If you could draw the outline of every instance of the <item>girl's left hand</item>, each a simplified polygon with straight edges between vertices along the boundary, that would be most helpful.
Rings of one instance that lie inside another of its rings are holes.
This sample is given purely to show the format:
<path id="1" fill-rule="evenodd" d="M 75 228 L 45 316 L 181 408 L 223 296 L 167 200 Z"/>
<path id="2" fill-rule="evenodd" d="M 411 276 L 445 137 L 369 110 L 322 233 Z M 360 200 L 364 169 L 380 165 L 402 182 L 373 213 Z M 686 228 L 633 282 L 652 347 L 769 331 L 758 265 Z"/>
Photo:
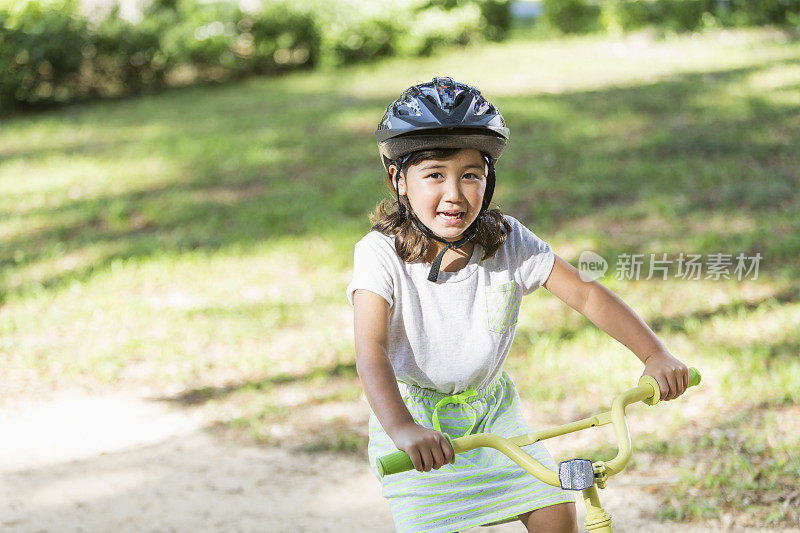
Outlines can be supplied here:
<path id="1" fill-rule="evenodd" d="M 666 401 L 672 400 L 683 394 L 689 385 L 688 368 L 683 363 L 668 352 L 658 352 L 649 356 L 645 361 L 645 368 L 642 375 L 648 375 L 653 377 L 658 382 L 660 389 L 660 399 Z"/>

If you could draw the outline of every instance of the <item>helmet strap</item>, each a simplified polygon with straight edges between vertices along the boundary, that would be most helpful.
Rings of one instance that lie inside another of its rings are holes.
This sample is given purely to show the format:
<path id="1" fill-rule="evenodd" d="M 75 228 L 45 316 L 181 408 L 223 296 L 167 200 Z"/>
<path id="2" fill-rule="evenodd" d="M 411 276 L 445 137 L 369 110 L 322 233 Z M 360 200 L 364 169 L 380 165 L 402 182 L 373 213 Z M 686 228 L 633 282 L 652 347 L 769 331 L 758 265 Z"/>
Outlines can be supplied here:
<path id="1" fill-rule="evenodd" d="M 437 281 L 440 268 L 443 257 L 447 250 L 451 248 L 455 249 L 459 249 L 470 241 L 477 233 L 482 216 L 485 211 L 482 209 L 477 218 L 465 232 L 465 236 L 458 240 L 453 242 L 445 240 L 434 233 L 417 219 L 417 218 L 410 209 L 409 214 L 412 222 L 421 232 L 431 239 L 435 240 L 445 245 L 433 261 L 427 280 L 435 283 Z"/>
<path id="2" fill-rule="evenodd" d="M 401 215 L 405 215 L 406 208 L 405 207 L 400 200 L 399 189 L 399 181 L 401 173 L 402 168 L 407 160 L 409 156 L 400 156 L 395 162 L 396 171 L 394 178 L 394 187 L 396 194 L 398 209 Z"/>
<path id="3" fill-rule="evenodd" d="M 482 204 L 482 210 L 484 211 L 488 210 L 494 192 L 496 179 L 496 175 L 494 162 L 491 157 L 484 156 L 487 162 L 488 168 L 487 184 Z"/>

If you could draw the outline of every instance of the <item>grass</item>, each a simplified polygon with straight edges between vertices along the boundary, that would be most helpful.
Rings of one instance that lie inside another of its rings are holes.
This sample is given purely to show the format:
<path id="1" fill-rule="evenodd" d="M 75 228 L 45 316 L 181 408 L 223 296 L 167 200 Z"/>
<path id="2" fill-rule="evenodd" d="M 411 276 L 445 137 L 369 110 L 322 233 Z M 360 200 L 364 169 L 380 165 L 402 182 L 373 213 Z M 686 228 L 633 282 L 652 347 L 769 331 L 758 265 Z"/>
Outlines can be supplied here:
<path id="1" fill-rule="evenodd" d="M 800 475 L 800 442 L 798 430 L 798 410 L 797 405 L 765 403 L 742 408 L 707 432 L 694 438 L 690 443 L 658 441 L 649 446 L 662 454 L 686 464 L 682 471 L 681 483 L 671 486 L 666 492 L 667 504 L 659 513 L 662 518 L 678 520 L 691 517 L 715 517 L 724 512 L 735 512 L 740 525 L 753 526 L 788 523 L 797 523 L 800 518 L 798 507 L 800 492 L 797 488 L 797 480 Z"/>
<path id="2" fill-rule="evenodd" d="M 703 371 L 704 385 L 681 400 L 657 407 L 657 416 L 632 415 L 637 444 L 683 473 L 678 484 L 662 490 L 668 520 L 700 518 L 735 511 L 741 523 L 797 524 L 795 492 L 797 433 L 783 431 L 800 398 L 800 202 L 796 153 L 800 150 L 800 43 L 774 30 L 741 30 L 653 39 L 644 33 L 613 41 L 594 36 L 549 40 L 515 39 L 505 43 L 447 50 L 421 60 L 394 60 L 332 72 L 304 73 L 70 107 L 6 120 L 0 128 L 0 370 L 8 394 L 73 384 L 98 387 L 146 385 L 175 400 L 207 404 L 249 438 L 275 444 L 297 441 L 305 450 L 364 450 L 365 419 L 354 370 L 351 311 L 343 295 L 351 274 L 352 245 L 368 230 L 367 214 L 384 192 L 372 131 L 385 106 L 407 86 L 445 73 L 478 86 L 503 111 L 513 138 L 500 163 L 495 199 L 502 209 L 522 220 L 572 264 L 588 248 L 610 259 L 621 253 L 762 253 L 756 280 L 617 280 L 610 274 L 601 279 L 649 322 L 674 354 Z M 525 300 L 508 364 L 536 425 L 564 422 L 564 415 L 584 416 L 598 410 L 598 400 L 635 383 L 642 367 L 627 350 L 542 290 Z M 737 465 L 734 472 L 713 465 Z"/>

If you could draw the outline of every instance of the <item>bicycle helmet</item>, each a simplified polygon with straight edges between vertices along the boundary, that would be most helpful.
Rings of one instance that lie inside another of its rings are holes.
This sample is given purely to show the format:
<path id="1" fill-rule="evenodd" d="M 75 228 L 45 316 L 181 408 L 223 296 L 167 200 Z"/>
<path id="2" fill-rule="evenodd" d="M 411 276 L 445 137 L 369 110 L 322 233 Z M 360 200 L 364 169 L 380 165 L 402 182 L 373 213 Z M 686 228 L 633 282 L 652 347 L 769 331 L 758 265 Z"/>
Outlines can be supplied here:
<path id="1" fill-rule="evenodd" d="M 430 82 L 409 87 L 396 101 L 389 105 L 375 133 L 385 167 L 398 158 L 418 150 L 434 148 L 474 148 L 489 155 L 495 161 L 501 156 L 509 136 L 509 131 L 498 109 L 486 100 L 477 88 L 457 82 L 448 77 L 439 77 Z"/>
<path id="2" fill-rule="evenodd" d="M 451 242 L 439 237 L 428 228 L 409 210 L 410 220 L 427 236 L 446 245 L 434 260 L 428 279 L 435 283 L 444 253 L 450 248 L 460 248 L 475 236 L 482 214 L 488 210 L 495 186 L 495 173 L 494 164 L 504 151 L 510 133 L 498 109 L 485 99 L 476 87 L 456 82 L 451 77 L 437 77 L 430 82 L 413 86 L 404 91 L 400 97 L 387 107 L 375 133 L 383 164 L 388 173 L 390 165 L 395 164 L 399 174 L 410 153 L 421 150 L 443 148 L 473 148 L 479 150 L 487 161 L 489 172 L 480 214 L 459 240 Z M 399 201 L 399 190 L 395 187 L 399 209 L 404 212 L 406 207 Z"/>

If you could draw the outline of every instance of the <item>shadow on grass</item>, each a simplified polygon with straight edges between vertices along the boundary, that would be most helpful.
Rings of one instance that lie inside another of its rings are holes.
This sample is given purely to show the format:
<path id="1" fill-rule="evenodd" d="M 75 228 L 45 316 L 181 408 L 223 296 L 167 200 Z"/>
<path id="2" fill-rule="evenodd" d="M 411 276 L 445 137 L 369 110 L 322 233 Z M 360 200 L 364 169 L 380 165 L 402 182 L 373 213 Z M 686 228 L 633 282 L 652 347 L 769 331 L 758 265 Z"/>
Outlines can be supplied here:
<path id="1" fill-rule="evenodd" d="M 223 386 L 211 386 L 187 390 L 175 396 L 157 398 L 157 400 L 178 404 L 184 406 L 202 405 L 209 401 L 223 399 L 242 390 L 256 391 L 268 389 L 272 386 L 293 383 L 307 382 L 316 378 L 345 377 L 354 377 L 356 373 L 355 363 L 340 363 L 330 367 L 318 367 L 306 373 L 297 375 L 281 374 L 258 380 L 248 380 Z"/>
<path id="2" fill-rule="evenodd" d="M 796 303 L 800 300 L 800 291 L 796 288 L 790 288 L 759 300 L 745 301 L 738 301 L 727 304 L 722 304 L 709 311 L 698 311 L 679 315 L 661 316 L 648 322 L 654 331 L 688 332 L 687 323 L 694 321 L 704 322 L 715 317 L 722 317 L 736 314 L 742 311 L 750 312 L 769 302 L 774 302 L 779 304 Z"/>
<path id="3" fill-rule="evenodd" d="M 74 198 L 54 186 L 47 207 L 23 207 L 31 193 L 21 193 L 5 204 L 2 215 L 23 229 L 0 242 L 0 272 L 97 247 L 92 264 L 57 271 L 36 280 L 36 285 L 54 289 L 72 280 L 86 280 L 115 261 L 198 249 L 212 251 L 234 245 L 245 248 L 274 238 L 352 234 L 353 240 L 369 228 L 366 216 L 383 192 L 372 130 L 389 99 L 361 99 L 320 88 L 298 89 L 279 80 L 252 79 L 236 85 L 192 89 L 137 99 L 62 110 L 56 114 L 67 126 L 98 132 L 106 141 L 61 142 L 49 147 L 5 151 L 0 164 L 75 158 L 99 163 L 110 181 L 126 179 L 121 191 Z M 711 228 L 696 235 L 694 253 L 742 250 L 765 254 L 760 271 L 799 270 L 796 259 L 800 251 L 800 202 L 795 155 L 800 147 L 792 133 L 800 124 L 800 107 L 776 102 L 752 89 L 743 96 L 730 96 L 731 89 L 776 63 L 756 67 L 681 75 L 647 85 L 560 94 L 507 97 L 498 102 L 512 130 L 512 143 L 499 165 L 498 204 L 545 236 L 588 216 L 591 223 L 576 235 L 595 239 L 605 250 L 635 253 L 678 244 L 687 234 L 686 220 L 701 223 L 712 215 L 751 220 L 750 229 Z M 144 160 L 164 161 L 172 170 L 160 177 L 129 173 Z M 639 220 L 656 212 L 665 225 L 631 233 Z M 609 232 L 608 221 L 622 222 L 623 230 Z M 24 281 L 6 290 L 23 293 L 28 287 Z M 787 67 L 800 64 L 800 58 L 779 62 Z"/>
<path id="4" fill-rule="evenodd" d="M 771 295 L 755 300 L 741 301 L 734 301 L 728 304 L 719 304 L 712 310 L 700 310 L 674 315 L 662 315 L 646 321 L 649 327 L 657 334 L 670 333 L 689 333 L 692 328 L 691 323 L 703 323 L 716 317 L 723 317 L 735 315 L 741 312 L 751 312 L 766 304 L 773 302 L 778 304 L 797 303 L 800 299 L 800 290 L 796 287 L 791 287 Z M 553 328 L 538 328 L 536 334 L 527 335 L 521 330 L 515 338 L 515 348 L 526 353 L 532 349 L 534 341 L 541 335 L 546 335 L 558 343 L 571 341 L 582 335 L 588 330 L 594 331 L 598 328 L 587 319 L 581 319 L 578 327 L 560 326 Z M 786 351 L 777 349 L 776 353 Z"/>

